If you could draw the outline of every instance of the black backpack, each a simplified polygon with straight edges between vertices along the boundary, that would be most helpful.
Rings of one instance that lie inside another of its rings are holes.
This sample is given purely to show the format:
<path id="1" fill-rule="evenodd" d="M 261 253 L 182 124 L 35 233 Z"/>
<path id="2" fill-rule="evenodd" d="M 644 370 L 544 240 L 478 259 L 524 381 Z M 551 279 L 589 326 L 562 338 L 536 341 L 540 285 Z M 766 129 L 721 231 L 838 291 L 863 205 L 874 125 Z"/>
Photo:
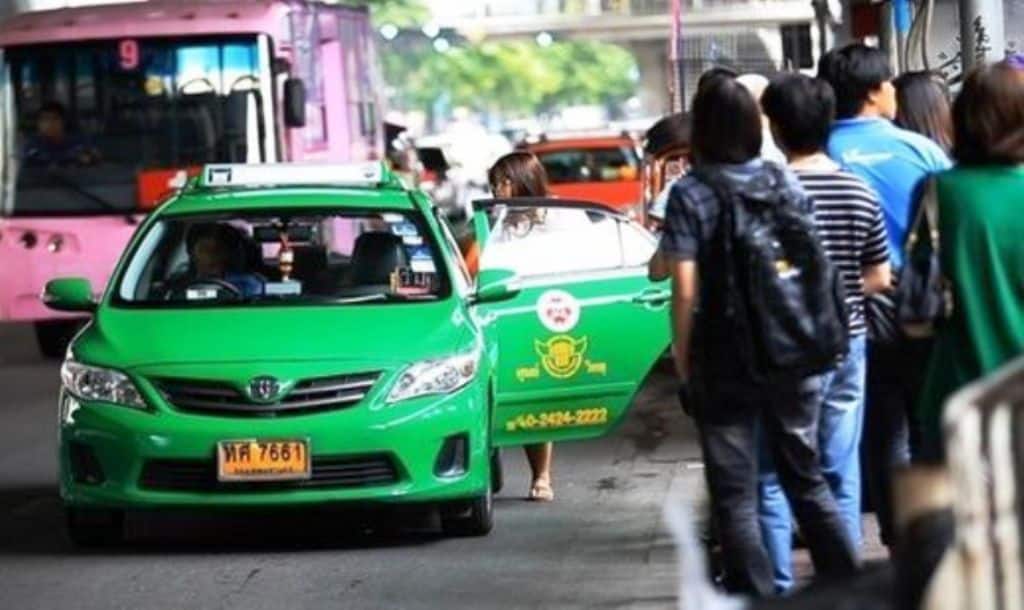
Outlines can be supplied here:
<path id="1" fill-rule="evenodd" d="M 767 384 L 774 380 L 800 378 L 829 370 L 848 353 L 849 321 L 841 277 L 819 241 L 811 215 L 800 208 L 800 202 L 786 186 L 786 179 L 781 167 L 765 163 L 766 176 L 756 177 L 743 186 L 707 169 L 695 170 L 696 177 L 715 191 L 722 212 L 707 261 L 715 266 L 700 270 L 702 286 L 699 322 L 696 326 L 695 364 L 702 377 L 723 381 L 744 380 Z M 767 189 L 750 186 L 768 176 L 774 181 Z"/>

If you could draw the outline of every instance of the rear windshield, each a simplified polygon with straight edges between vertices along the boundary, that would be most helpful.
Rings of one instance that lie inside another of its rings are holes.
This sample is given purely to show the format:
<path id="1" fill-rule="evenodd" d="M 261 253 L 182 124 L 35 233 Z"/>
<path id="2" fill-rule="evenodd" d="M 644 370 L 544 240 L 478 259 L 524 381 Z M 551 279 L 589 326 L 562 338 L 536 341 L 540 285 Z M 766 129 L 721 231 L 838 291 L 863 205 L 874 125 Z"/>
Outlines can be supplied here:
<path id="1" fill-rule="evenodd" d="M 635 151 L 630 146 L 617 146 L 619 147 L 565 149 L 536 153 L 546 170 L 551 184 L 594 182 L 612 182 L 637 180 L 639 176 L 639 159 Z"/>
<path id="2" fill-rule="evenodd" d="M 121 304 L 169 307 L 192 306 L 227 306 L 271 304 L 330 304 L 425 301 L 447 297 L 450 291 L 442 260 L 424 220 L 420 214 L 371 211 L 335 211 L 292 215 L 268 213 L 168 217 L 153 224 L 134 249 L 119 281 L 115 299 Z"/>

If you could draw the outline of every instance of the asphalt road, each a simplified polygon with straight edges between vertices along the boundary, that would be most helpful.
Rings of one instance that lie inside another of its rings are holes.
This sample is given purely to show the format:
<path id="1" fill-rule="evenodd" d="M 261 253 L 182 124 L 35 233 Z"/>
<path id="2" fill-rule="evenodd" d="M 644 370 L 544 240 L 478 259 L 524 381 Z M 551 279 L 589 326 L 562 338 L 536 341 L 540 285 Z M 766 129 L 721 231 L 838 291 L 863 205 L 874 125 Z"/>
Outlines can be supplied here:
<path id="1" fill-rule="evenodd" d="M 357 516 L 337 512 L 299 513 L 135 516 L 128 521 L 130 544 L 112 551 L 86 552 L 73 548 L 64 535 L 62 514 L 55 481 L 57 363 L 40 360 L 29 327 L 0 325 L 0 608 L 163 608 L 335 608 L 475 608 L 672 608 L 677 590 L 675 547 L 661 517 L 666 500 L 696 504 L 703 486 L 693 429 L 674 404 L 667 378 L 656 376 L 649 380 L 628 421 L 613 435 L 600 440 L 558 445 L 555 454 L 556 501 L 546 505 L 524 501 L 528 471 L 521 450 L 504 452 L 506 486 L 496 501 L 496 528 L 487 538 L 447 539 L 440 536 L 430 514 L 401 515 L 402 531 L 373 531 Z"/>

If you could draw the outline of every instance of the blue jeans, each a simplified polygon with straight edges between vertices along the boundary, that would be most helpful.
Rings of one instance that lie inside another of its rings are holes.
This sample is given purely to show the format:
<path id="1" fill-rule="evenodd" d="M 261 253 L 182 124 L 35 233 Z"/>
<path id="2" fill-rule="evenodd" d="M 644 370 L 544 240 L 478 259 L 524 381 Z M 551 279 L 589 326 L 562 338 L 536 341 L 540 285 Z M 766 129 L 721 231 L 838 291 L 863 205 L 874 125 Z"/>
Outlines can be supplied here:
<path id="1" fill-rule="evenodd" d="M 866 381 L 866 340 L 864 336 L 851 338 L 849 355 L 835 370 L 825 375 L 822 387 L 822 406 L 818 428 L 820 456 L 822 471 L 839 508 L 853 548 L 859 549 L 861 545 L 861 477 L 859 447 L 863 429 L 864 400 Z M 759 479 L 759 519 L 764 543 L 773 562 L 776 591 L 780 593 L 792 588 L 792 515 L 771 460 L 762 443 L 761 468 Z"/>

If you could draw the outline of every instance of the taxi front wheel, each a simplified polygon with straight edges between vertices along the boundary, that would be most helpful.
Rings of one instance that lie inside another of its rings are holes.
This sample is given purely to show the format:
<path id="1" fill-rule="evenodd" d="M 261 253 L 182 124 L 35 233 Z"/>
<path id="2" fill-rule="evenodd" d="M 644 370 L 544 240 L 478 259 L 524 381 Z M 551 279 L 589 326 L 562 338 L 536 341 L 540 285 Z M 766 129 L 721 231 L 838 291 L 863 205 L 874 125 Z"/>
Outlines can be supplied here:
<path id="1" fill-rule="evenodd" d="M 441 510 L 441 523 L 443 532 L 448 535 L 461 537 L 482 536 L 487 535 L 493 527 L 493 492 L 489 485 L 484 494 L 467 502 L 463 501 L 443 506 Z"/>
<path id="2" fill-rule="evenodd" d="M 119 510 L 89 509 L 83 509 L 67 507 L 65 511 L 67 532 L 70 539 L 75 546 L 88 548 L 118 545 L 124 538 L 124 512 Z"/>
<path id="3" fill-rule="evenodd" d="M 491 465 L 491 484 L 492 492 L 496 494 L 502 490 L 504 482 L 503 472 L 500 449 L 496 448 L 492 450 L 490 459 Z"/>

